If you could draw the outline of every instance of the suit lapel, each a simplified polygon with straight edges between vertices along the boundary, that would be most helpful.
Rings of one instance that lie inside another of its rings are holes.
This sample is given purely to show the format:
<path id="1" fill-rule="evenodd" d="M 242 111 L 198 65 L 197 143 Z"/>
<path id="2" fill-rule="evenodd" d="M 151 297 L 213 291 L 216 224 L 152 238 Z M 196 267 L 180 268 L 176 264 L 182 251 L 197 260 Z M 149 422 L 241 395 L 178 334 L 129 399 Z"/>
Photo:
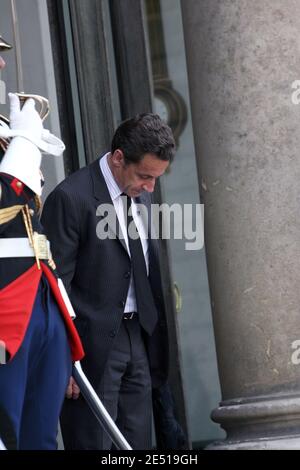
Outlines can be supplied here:
<path id="1" fill-rule="evenodd" d="M 93 191 L 94 197 L 97 202 L 97 206 L 101 204 L 107 204 L 111 205 L 114 210 L 114 206 L 108 189 L 105 180 L 101 171 L 99 163 L 99 159 L 98 159 L 90 165 L 90 171 L 93 187 Z M 122 233 L 116 213 L 115 212 L 116 218 L 115 216 L 116 224 L 110 223 L 109 217 L 107 221 L 110 229 L 122 245 L 127 253 L 127 248 L 124 239 L 118 235 Z"/>

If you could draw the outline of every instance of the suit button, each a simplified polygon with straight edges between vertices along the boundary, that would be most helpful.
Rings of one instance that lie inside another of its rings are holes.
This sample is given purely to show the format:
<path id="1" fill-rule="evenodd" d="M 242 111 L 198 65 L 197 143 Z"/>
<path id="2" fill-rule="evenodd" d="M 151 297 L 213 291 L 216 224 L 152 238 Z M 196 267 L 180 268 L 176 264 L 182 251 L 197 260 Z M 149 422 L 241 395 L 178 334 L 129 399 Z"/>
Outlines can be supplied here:
<path id="1" fill-rule="evenodd" d="M 124 308 L 125 306 L 125 301 L 120 301 L 119 304 L 120 307 Z"/>
<path id="2" fill-rule="evenodd" d="M 130 270 L 129 272 L 128 270 L 126 273 L 125 271 L 124 278 L 126 279 L 130 278 L 131 274 Z"/>
<path id="3" fill-rule="evenodd" d="M 109 336 L 112 338 L 116 336 L 116 331 L 115 330 L 111 330 L 109 333 Z"/>

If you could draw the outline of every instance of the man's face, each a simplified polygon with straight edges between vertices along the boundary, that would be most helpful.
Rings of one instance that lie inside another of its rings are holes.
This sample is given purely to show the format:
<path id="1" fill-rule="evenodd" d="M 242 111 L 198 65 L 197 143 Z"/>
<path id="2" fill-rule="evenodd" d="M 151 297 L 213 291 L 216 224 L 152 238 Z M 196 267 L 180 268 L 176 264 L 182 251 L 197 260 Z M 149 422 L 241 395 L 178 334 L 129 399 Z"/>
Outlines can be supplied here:
<path id="1" fill-rule="evenodd" d="M 161 160 L 153 154 L 145 154 L 142 160 L 138 163 L 134 163 L 126 164 L 122 151 L 116 150 L 110 159 L 111 163 L 110 167 L 119 186 L 122 191 L 131 197 L 138 197 L 143 191 L 152 192 L 154 191 L 155 183 L 157 178 L 163 175 L 169 165 L 169 162 Z"/>

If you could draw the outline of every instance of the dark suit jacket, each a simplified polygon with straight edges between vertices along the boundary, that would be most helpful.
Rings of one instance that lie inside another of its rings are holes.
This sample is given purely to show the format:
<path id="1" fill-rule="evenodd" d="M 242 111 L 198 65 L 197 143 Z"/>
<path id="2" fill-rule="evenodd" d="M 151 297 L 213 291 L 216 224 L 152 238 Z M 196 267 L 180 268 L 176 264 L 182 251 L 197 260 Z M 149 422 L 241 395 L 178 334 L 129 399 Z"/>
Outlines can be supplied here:
<path id="1" fill-rule="evenodd" d="M 118 238 L 100 240 L 96 233 L 96 227 L 101 218 L 95 214 L 99 204 L 112 204 L 111 198 L 97 160 L 88 166 L 73 174 L 56 187 L 46 200 L 41 218 L 51 244 L 52 254 L 69 294 L 77 316 L 75 322 L 83 343 L 86 355 L 81 364 L 94 386 L 100 381 L 109 352 L 121 323 L 130 280 L 131 262 L 123 240 Z M 167 329 L 158 258 L 157 242 L 149 240 L 149 278 L 158 312 L 158 322 L 152 337 L 144 334 L 149 358 L 153 387 L 158 387 L 167 379 L 168 359 L 168 350 Z M 140 201 L 151 207 L 150 195 L 145 193 Z"/>

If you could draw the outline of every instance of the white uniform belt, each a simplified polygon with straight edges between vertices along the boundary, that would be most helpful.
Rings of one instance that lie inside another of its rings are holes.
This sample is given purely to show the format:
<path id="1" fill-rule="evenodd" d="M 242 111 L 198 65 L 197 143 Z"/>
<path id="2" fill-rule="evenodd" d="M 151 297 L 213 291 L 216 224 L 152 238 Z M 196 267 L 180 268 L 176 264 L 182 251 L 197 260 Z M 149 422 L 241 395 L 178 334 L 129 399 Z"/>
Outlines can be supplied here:
<path id="1" fill-rule="evenodd" d="M 36 257 L 32 246 L 30 246 L 28 238 L 0 238 L 0 258 L 23 257 Z M 50 244 L 48 240 L 46 241 L 47 247 L 47 253 L 44 252 L 39 258 L 42 259 L 50 259 Z"/>

